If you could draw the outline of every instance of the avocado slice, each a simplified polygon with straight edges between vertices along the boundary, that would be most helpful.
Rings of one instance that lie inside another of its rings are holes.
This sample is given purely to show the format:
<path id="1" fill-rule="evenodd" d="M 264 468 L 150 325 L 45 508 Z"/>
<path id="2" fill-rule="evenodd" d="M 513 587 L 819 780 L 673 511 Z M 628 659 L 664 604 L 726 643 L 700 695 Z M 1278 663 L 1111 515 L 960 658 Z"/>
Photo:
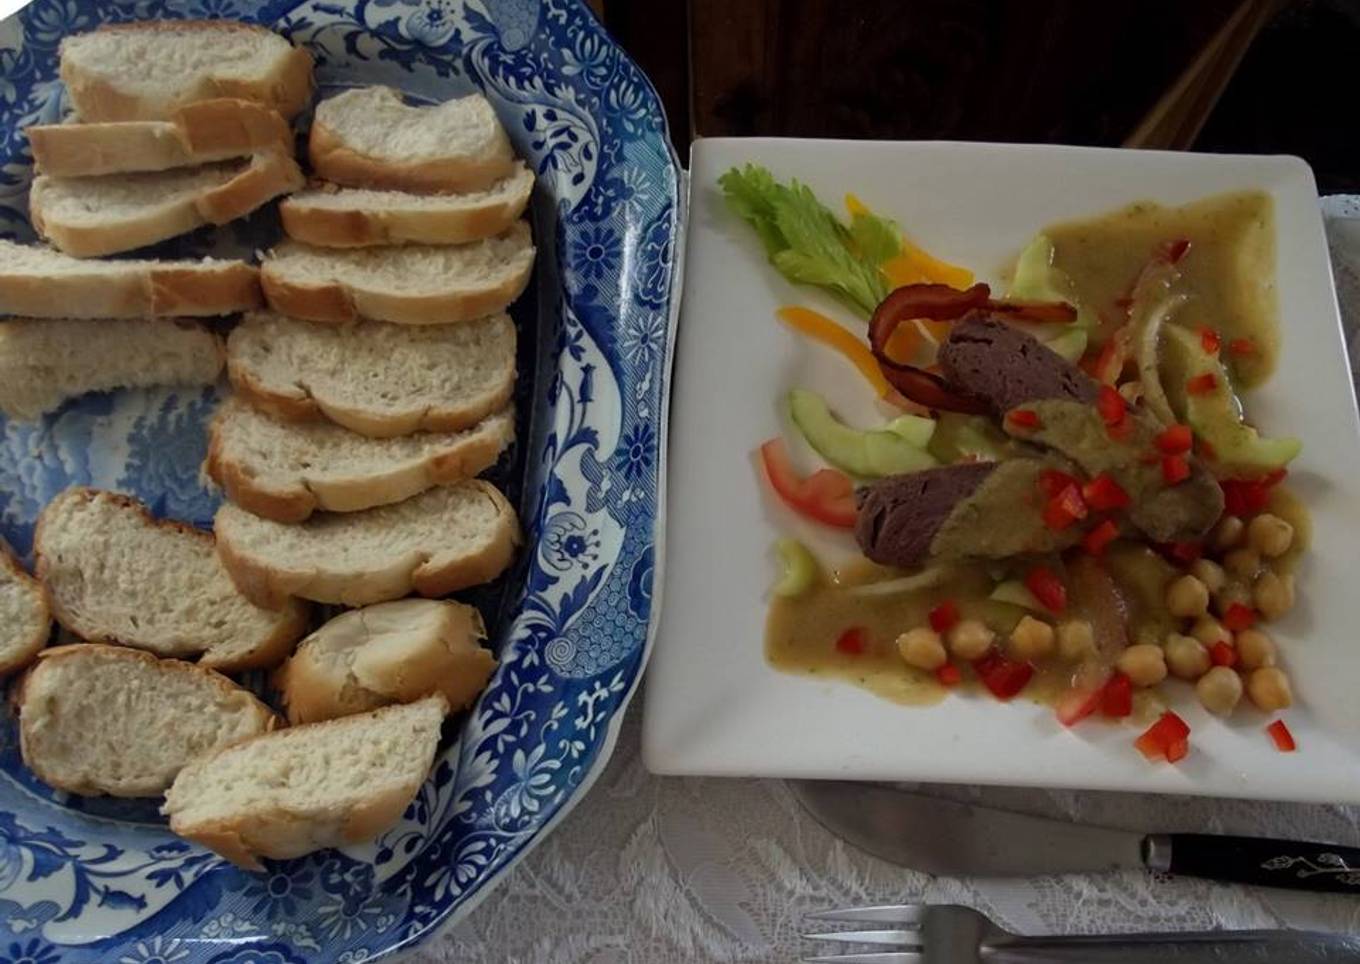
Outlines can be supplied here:
<path id="1" fill-rule="evenodd" d="M 811 390 L 795 389 L 789 393 L 788 400 L 791 418 L 810 445 L 831 464 L 855 476 L 869 478 L 920 471 L 937 465 L 937 460 L 924 449 L 936 427 L 932 419 L 904 414 L 881 429 L 860 430 L 852 428 L 839 421 L 830 411 L 825 399 Z"/>
<path id="2" fill-rule="evenodd" d="M 1165 346 L 1172 355 L 1172 367 L 1187 380 L 1204 375 L 1212 375 L 1216 386 L 1209 393 L 1183 394 L 1184 418 L 1190 428 L 1212 448 L 1215 458 L 1210 464 L 1218 474 L 1255 476 L 1283 468 L 1301 452 L 1302 442 L 1294 437 L 1265 438 L 1242 420 L 1239 403 L 1232 389 L 1228 371 L 1217 356 L 1205 351 L 1198 335 L 1181 326 L 1168 325 L 1165 332 Z"/>

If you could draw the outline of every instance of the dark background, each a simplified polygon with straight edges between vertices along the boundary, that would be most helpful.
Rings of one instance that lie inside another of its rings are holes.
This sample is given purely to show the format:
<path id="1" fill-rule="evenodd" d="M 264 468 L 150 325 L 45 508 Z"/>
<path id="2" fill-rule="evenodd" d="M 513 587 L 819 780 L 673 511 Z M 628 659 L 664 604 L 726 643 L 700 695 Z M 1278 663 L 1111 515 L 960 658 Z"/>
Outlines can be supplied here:
<path id="1" fill-rule="evenodd" d="M 1114 146 L 1122 144 L 1244 0 L 594 0 L 608 28 L 650 76 L 661 93 L 682 158 L 693 136 L 751 135 L 1054 142 Z M 1360 191 L 1360 0 L 1246 0 L 1266 4 L 1265 23 L 1234 70 L 1196 137 L 1178 146 L 1201 151 L 1300 154 L 1312 164 L 1322 193 Z"/>

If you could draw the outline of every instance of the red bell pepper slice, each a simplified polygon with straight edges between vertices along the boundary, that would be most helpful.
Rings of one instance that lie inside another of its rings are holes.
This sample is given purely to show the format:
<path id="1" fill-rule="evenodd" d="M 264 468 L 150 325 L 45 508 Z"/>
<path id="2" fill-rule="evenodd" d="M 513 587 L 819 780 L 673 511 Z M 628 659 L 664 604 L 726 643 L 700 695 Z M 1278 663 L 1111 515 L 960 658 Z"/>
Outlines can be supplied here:
<path id="1" fill-rule="evenodd" d="M 1126 507 L 1131 504 L 1131 497 L 1109 473 L 1101 473 L 1082 487 L 1083 498 L 1090 507 L 1099 511 L 1109 511 Z"/>
<path id="2" fill-rule="evenodd" d="M 843 632 L 837 639 L 835 643 L 835 651 L 848 655 L 858 656 L 864 653 L 866 644 L 866 631 L 861 627 L 851 627 Z"/>
<path id="3" fill-rule="evenodd" d="M 1229 605 L 1223 616 L 1223 625 L 1234 633 L 1251 628 L 1257 620 L 1257 614 L 1252 608 L 1235 602 Z"/>
<path id="4" fill-rule="evenodd" d="M 973 664 L 978 677 L 992 694 L 999 700 L 1009 700 L 1022 691 L 1034 674 L 1034 668 L 1030 663 L 1011 660 L 995 648 Z"/>
<path id="5" fill-rule="evenodd" d="M 928 615 L 928 620 L 931 627 L 936 633 L 942 634 L 946 633 L 960 621 L 960 614 L 957 604 L 951 599 L 946 599 L 932 609 Z"/>
<path id="6" fill-rule="evenodd" d="M 1083 539 L 1083 548 L 1090 554 L 1094 556 L 1101 556 L 1108 545 L 1118 537 L 1119 532 L 1118 527 L 1113 520 L 1106 519 L 1086 534 Z"/>
<path id="7" fill-rule="evenodd" d="M 1123 673 L 1115 672 L 1101 691 L 1101 712 L 1105 717 L 1116 719 L 1127 717 L 1132 714 L 1132 684 L 1130 678 Z"/>
<path id="8" fill-rule="evenodd" d="M 1057 615 L 1065 611 L 1067 603 L 1067 591 L 1063 583 L 1048 567 L 1040 565 L 1031 568 L 1024 578 L 1025 585 L 1040 603 Z"/>
<path id="9" fill-rule="evenodd" d="M 847 475 L 832 469 L 823 468 L 806 478 L 801 478 L 793 467 L 782 437 L 765 442 L 760 449 L 762 464 L 771 486 L 783 501 L 800 514 L 827 525 L 842 528 L 852 528 L 855 523 L 857 510 L 852 482 Z"/>
<path id="10" fill-rule="evenodd" d="M 1194 440 L 1192 431 L 1188 426 L 1177 424 L 1169 427 L 1156 436 L 1155 443 L 1158 449 L 1165 455 L 1181 455 L 1190 451 Z"/>
<path id="11" fill-rule="evenodd" d="M 1294 752 L 1297 748 L 1296 740 L 1283 720 L 1275 720 L 1266 727 L 1266 731 L 1280 752 Z"/>
<path id="12" fill-rule="evenodd" d="M 1188 753 L 1189 726 L 1175 712 L 1167 711 L 1135 741 L 1135 747 L 1150 761 L 1165 759 L 1169 762 L 1176 762 Z"/>

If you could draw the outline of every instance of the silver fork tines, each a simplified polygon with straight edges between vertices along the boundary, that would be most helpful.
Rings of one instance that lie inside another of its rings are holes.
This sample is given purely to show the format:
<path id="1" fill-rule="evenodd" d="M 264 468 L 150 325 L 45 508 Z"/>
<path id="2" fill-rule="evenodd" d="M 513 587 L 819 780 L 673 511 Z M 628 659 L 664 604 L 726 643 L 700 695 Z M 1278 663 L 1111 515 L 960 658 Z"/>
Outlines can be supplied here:
<path id="1" fill-rule="evenodd" d="M 812 913 L 805 915 L 806 919 L 811 920 L 856 923 L 874 923 L 912 925 L 919 925 L 924 906 L 915 904 L 902 905 L 884 905 L 854 908 L 846 908 Z"/>
<path id="2" fill-rule="evenodd" d="M 920 932 L 914 929 L 906 930 L 885 929 L 877 930 L 830 932 L 803 935 L 804 939 L 822 941 L 857 944 L 885 944 L 900 945 L 910 948 L 920 947 Z"/>
<path id="3" fill-rule="evenodd" d="M 922 964 L 923 959 L 920 953 L 907 951 L 895 951 L 891 952 L 873 952 L 803 958 L 804 964 Z"/>

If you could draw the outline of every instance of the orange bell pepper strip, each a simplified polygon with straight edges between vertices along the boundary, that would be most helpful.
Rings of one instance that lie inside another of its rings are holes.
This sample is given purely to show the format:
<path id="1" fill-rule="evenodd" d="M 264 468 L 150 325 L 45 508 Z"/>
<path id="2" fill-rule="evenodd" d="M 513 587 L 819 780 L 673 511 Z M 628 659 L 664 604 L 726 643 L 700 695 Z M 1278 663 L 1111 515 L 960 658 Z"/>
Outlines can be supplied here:
<path id="1" fill-rule="evenodd" d="M 839 352 L 856 367 L 873 386 L 880 398 L 887 398 L 892 391 L 866 341 L 819 312 L 800 306 L 785 306 L 776 312 L 777 316 L 795 330 L 817 340 Z"/>

